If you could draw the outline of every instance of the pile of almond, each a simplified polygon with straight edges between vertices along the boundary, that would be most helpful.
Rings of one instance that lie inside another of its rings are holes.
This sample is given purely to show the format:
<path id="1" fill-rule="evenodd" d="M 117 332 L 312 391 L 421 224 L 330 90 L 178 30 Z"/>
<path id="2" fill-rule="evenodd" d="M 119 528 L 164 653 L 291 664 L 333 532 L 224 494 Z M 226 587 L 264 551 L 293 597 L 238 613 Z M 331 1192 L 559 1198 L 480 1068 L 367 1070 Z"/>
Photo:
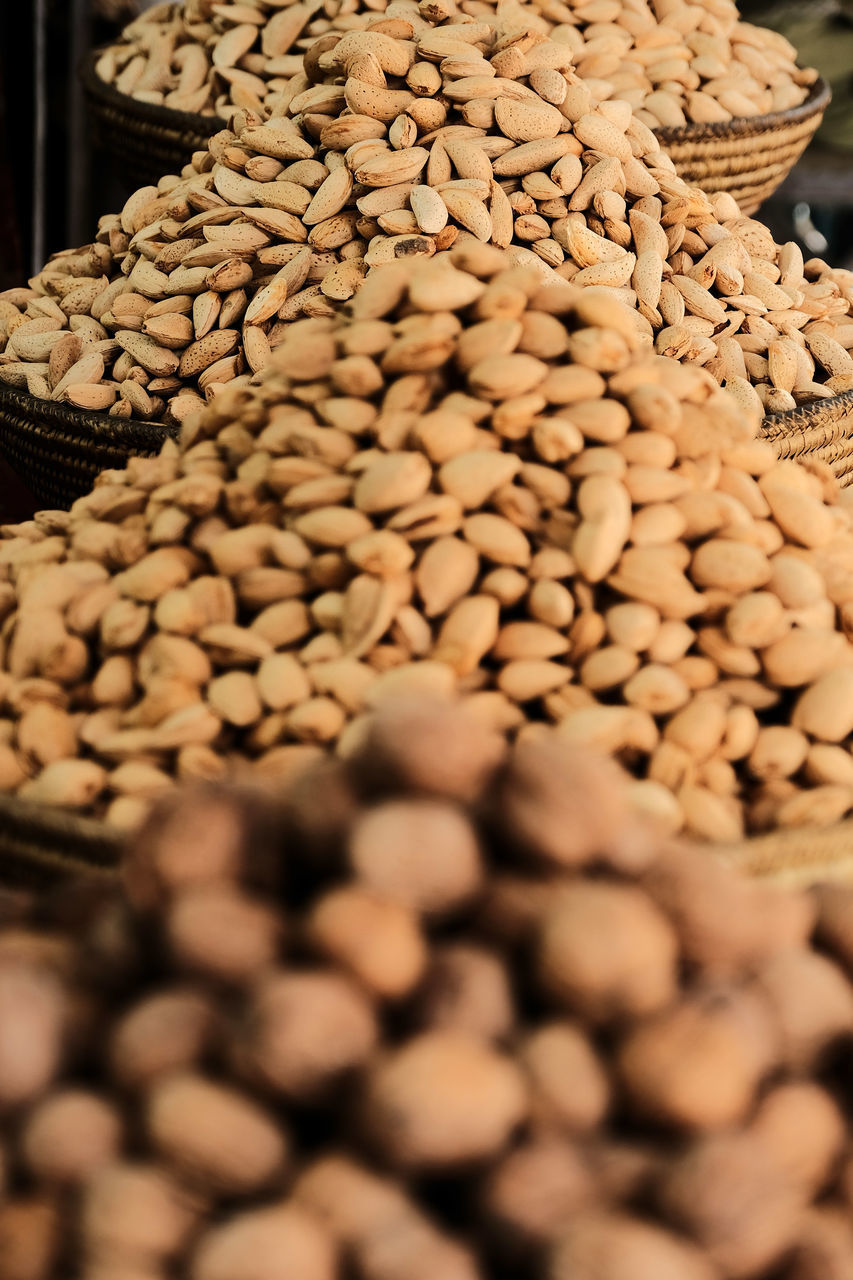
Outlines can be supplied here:
<path id="1" fill-rule="evenodd" d="M 650 128 L 717 122 L 786 110 L 803 102 L 818 73 L 797 67 L 795 49 L 778 33 L 741 21 L 733 0 L 694 4 L 679 0 L 577 0 L 542 0 L 508 5 L 482 0 L 427 0 L 417 6 L 396 0 L 362 5 L 356 0 L 304 0 L 299 4 L 279 0 L 191 0 L 157 5 L 125 28 L 119 41 L 105 50 L 96 64 L 99 77 L 139 101 L 227 119 L 235 107 L 276 114 L 292 79 L 302 71 L 302 55 L 314 39 L 362 29 L 376 12 L 391 20 L 416 14 L 429 19 L 486 20 L 509 13 L 569 48 L 578 71 L 597 101 L 621 99 L 629 102 Z"/>
<path id="2" fill-rule="evenodd" d="M 188 790 L 158 810 L 126 854 L 123 894 L 67 888 L 28 916 L 26 904 L 4 899 L 0 947 L 0 1259 L 8 1280 L 166 1280 L 505 1280 L 843 1280 L 853 1253 L 851 889 L 796 894 L 737 878 L 705 853 L 671 844 L 631 813 L 624 781 L 609 762 L 548 740 L 507 748 L 498 735 L 451 709 L 401 702 L 369 725 L 362 746 L 345 761 L 324 761 L 279 797 L 224 788 Z"/>
<path id="3" fill-rule="evenodd" d="M 364 259 L 368 266 L 398 257 L 438 252 L 450 242 L 478 240 L 508 249 L 514 261 L 529 261 L 579 285 L 603 285 L 637 311 L 637 332 L 661 354 L 706 366 L 741 402 L 776 413 L 853 387 L 853 275 L 814 258 L 806 264 L 796 243 L 778 246 L 762 223 L 741 217 L 734 199 L 721 193 L 711 198 L 681 181 L 655 137 L 623 100 L 597 102 L 593 87 L 577 76 L 571 49 L 523 25 L 517 9 L 492 22 L 447 23 L 405 40 L 397 33 L 403 19 L 372 22 L 368 30 L 318 42 L 306 57 L 304 74 L 291 83 L 287 113 L 318 143 L 321 160 L 333 173 L 318 193 L 316 215 L 343 219 L 353 207 L 362 215 L 356 229 L 369 243 Z"/>
<path id="4" fill-rule="evenodd" d="M 157 3 L 125 27 L 118 41 L 104 50 L 95 64 L 99 78 L 138 101 L 199 115 L 217 115 L 227 121 L 236 107 L 263 114 L 274 113 L 291 79 L 301 71 L 304 51 L 314 40 L 333 31 L 340 33 L 363 26 L 371 14 L 384 12 L 385 4 L 363 6 L 356 0 L 208 0 L 187 0 L 183 3 Z"/>
<path id="5" fill-rule="evenodd" d="M 413 3 L 400 1 L 401 16 L 379 16 L 366 29 L 320 38 L 290 81 L 272 120 L 242 109 L 183 172 L 133 194 L 120 215 L 103 217 L 95 244 L 56 255 L 29 285 L 0 294 L 0 380 L 39 396 L 114 415 L 177 424 L 232 382 L 244 382 L 262 368 L 296 316 L 326 316 L 356 291 L 368 266 L 401 258 L 428 257 L 454 244 L 485 242 L 507 249 L 509 262 L 532 262 L 546 278 L 606 287 L 635 310 L 636 335 L 660 354 L 705 366 L 744 404 L 776 413 L 853 387 L 853 276 L 814 259 L 805 264 L 797 245 L 777 246 L 762 224 L 740 217 L 735 201 L 723 194 L 711 199 L 680 181 L 653 134 L 622 100 L 603 101 L 574 73 L 572 49 L 522 25 L 516 10 L 492 22 L 427 20 Z"/>
<path id="6" fill-rule="evenodd" d="M 258 384 L 221 395 L 154 459 L 132 459 L 127 471 L 107 472 L 74 508 L 5 528 L 0 546 L 0 787 L 41 805 L 67 806 L 130 827 L 177 777 L 220 777 L 231 769 L 281 779 L 329 747 L 346 753 L 358 743 L 366 710 L 405 691 L 457 692 L 480 719 L 510 735 L 533 736 L 552 720 L 565 738 L 617 754 L 637 775 L 637 799 L 672 826 L 711 840 L 736 840 L 747 830 L 836 821 L 853 806 L 853 648 L 848 639 L 853 603 L 853 527 L 828 468 L 779 461 L 751 414 L 722 391 L 705 369 L 654 355 L 637 332 L 636 312 L 602 288 L 543 282 L 535 268 L 507 266 L 504 250 L 471 242 L 429 261 L 374 268 L 342 317 L 295 321 Z"/>
<path id="7" fill-rule="evenodd" d="M 533 6 L 547 22 L 552 39 L 570 46 L 578 73 L 599 101 L 615 98 L 629 101 L 641 120 L 653 129 L 712 123 L 787 110 L 802 103 L 819 75 L 813 68 L 798 68 L 796 49 L 779 33 L 741 21 L 737 5 L 730 0 L 707 0 L 694 4 L 678 0 L 582 0 L 533 0 Z"/>

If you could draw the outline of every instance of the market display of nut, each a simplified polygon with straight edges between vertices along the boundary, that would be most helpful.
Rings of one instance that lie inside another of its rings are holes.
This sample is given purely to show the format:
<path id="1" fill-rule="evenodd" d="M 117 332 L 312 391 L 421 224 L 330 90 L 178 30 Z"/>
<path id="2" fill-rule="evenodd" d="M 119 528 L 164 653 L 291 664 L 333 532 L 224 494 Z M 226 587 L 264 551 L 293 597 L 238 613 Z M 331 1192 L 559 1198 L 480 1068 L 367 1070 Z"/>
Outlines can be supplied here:
<path id="1" fill-rule="evenodd" d="M 0 293 L 0 383 L 86 412 L 164 424 L 162 451 L 100 475 L 86 498 L 0 530 L 0 801 L 37 824 L 47 809 L 95 818 L 122 844 L 118 873 L 57 867 L 34 894 L 0 886 L 0 1280 L 799 1280 L 850 1280 L 853 1245 L 853 887 L 793 891 L 731 870 L 747 835 L 832 825 L 853 812 L 853 501 L 824 462 L 780 460 L 761 418 L 853 390 L 853 276 L 774 238 L 731 199 L 685 186 L 653 130 L 790 109 L 815 81 L 783 38 L 741 21 L 731 0 L 228 0 L 192 0 L 150 8 L 96 62 L 100 78 L 144 103 L 221 118 L 207 149 L 100 221 L 94 244 L 57 254 L 26 286 Z"/>
<path id="2" fill-rule="evenodd" d="M 331 32 L 360 28 L 376 9 L 361 8 L 354 0 L 314 0 L 296 3 L 291 0 L 190 0 L 186 3 L 157 4 L 125 27 L 118 41 L 103 51 L 96 62 L 96 73 L 103 80 L 138 101 L 196 114 L 218 115 L 227 121 L 236 106 L 264 114 L 274 112 L 291 78 L 301 72 L 304 50 L 316 39 Z"/>
<path id="3" fill-rule="evenodd" d="M 739 8 L 730 0 L 712 0 L 696 6 L 677 0 L 574 0 L 569 4 L 546 2 L 540 8 L 544 16 L 559 20 L 550 37 L 571 47 L 578 73 L 599 101 L 616 98 L 630 102 L 639 118 L 652 129 L 711 123 L 787 110 L 803 102 L 818 76 L 814 69 L 797 67 L 794 47 L 781 34 L 740 20 Z"/>
<path id="4" fill-rule="evenodd" d="M 360 745 L 346 760 L 322 761 L 286 792 L 190 787 L 160 806 L 124 855 L 124 891 L 63 889 L 37 907 L 5 902 L 0 937 L 0 1236 L 4 1276 L 25 1279 L 188 1276 L 188 1280 L 500 1280 L 509 1275 L 561 1280 L 843 1280 L 853 1248 L 851 1181 L 852 890 L 841 886 L 810 896 L 739 878 L 706 852 L 674 844 L 632 812 L 626 780 L 610 761 L 547 736 L 515 745 L 453 706 L 401 699 L 367 723 Z"/>
<path id="5" fill-rule="evenodd" d="M 625 761 L 637 777 L 636 798 L 670 826 L 713 841 L 738 840 L 745 831 L 836 821 L 853 806 L 853 649 L 847 636 L 853 585 L 852 517 L 827 467 L 784 462 L 757 436 L 758 418 L 723 392 L 705 369 L 654 355 L 638 333 L 636 313 L 606 289 L 543 282 L 536 269 L 507 266 L 504 250 L 472 241 L 428 261 L 391 264 L 373 270 L 342 316 L 295 321 L 257 384 L 221 395 L 154 459 L 133 458 L 126 471 L 102 473 L 92 493 L 71 508 L 3 529 L 0 544 L 0 788 L 38 804 L 64 806 L 131 826 L 175 779 L 247 771 L 257 777 L 285 777 L 328 748 L 351 752 L 362 731 L 364 712 L 404 691 L 458 692 L 479 718 L 508 734 L 533 737 L 551 720 L 565 739 L 599 747 Z"/>
<path id="6" fill-rule="evenodd" d="M 677 0 L 585 0 L 544 0 L 497 6 L 487 0 L 428 0 L 419 11 L 432 16 L 488 21 L 511 14 L 570 49 L 578 71 L 597 101 L 620 99 L 630 102 L 642 121 L 653 128 L 717 122 L 786 110 L 803 102 L 818 73 L 797 67 L 794 47 L 780 34 L 742 21 L 733 0 L 717 0 L 697 6 Z M 95 66 L 99 77 L 139 101 L 192 113 L 217 114 L 227 120 L 234 107 L 275 114 L 287 95 L 290 80 L 302 72 L 302 55 L 315 39 L 362 29 L 377 12 L 393 19 L 406 12 L 399 3 L 360 5 L 356 0 L 286 3 L 281 0 L 190 0 L 159 5 L 126 27 L 119 41 L 104 51 Z M 554 80 L 548 74 L 538 76 L 544 89 Z"/>
<path id="7" fill-rule="evenodd" d="M 762 223 L 741 217 L 734 199 L 721 193 L 711 198 L 683 183 L 651 131 L 619 100 L 597 103 L 592 87 L 576 75 L 571 49 L 520 25 L 516 10 L 496 23 L 445 24 L 423 33 L 413 19 L 414 44 L 385 31 L 381 20 L 306 59 L 306 72 L 292 83 L 287 111 L 318 142 L 325 166 L 350 171 L 359 232 L 367 238 L 366 265 L 442 250 L 450 242 L 479 240 L 506 248 L 517 262 L 528 262 L 580 285 L 604 286 L 637 311 L 637 332 L 662 355 L 706 366 L 740 402 L 776 412 L 853 388 L 852 274 L 804 257 L 794 242 L 779 247 Z M 344 182 L 337 174 L 317 194 L 316 216 L 327 215 L 335 227 L 345 215 Z"/>
<path id="8" fill-rule="evenodd" d="M 119 216 L 102 218 L 96 244 L 55 256 L 29 286 L 0 294 L 0 333 L 6 340 L 0 378 L 35 395 L 121 416 L 179 423 L 227 385 L 262 369 L 294 317 L 327 315 L 356 291 L 367 267 L 403 257 L 431 256 L 455 243 L 486 242 L 507 249 L 510 262 L 533 262 L 546 278 L 607 287 L 636 310 L 636 333 L 662 355 L 707 366 L 740 402 L 779 411 L 853 387 L 853 275 L 804 258 L 795 244 L 778 247 L 761 223 L 741 218 L 734 200 L 722 194 L 712 200 L 681 182 L 650 130 L 619 100 L 600 103 L 573 71 L 571 49 L 521 27 L 515 14 L 495 22 L 428 22 L 412 0 L 399 0 L 393 17 L 379 17 L 366 29 L 316 43 L 269 121 L 242 109 L 183 173 L 134 193 Z"/>

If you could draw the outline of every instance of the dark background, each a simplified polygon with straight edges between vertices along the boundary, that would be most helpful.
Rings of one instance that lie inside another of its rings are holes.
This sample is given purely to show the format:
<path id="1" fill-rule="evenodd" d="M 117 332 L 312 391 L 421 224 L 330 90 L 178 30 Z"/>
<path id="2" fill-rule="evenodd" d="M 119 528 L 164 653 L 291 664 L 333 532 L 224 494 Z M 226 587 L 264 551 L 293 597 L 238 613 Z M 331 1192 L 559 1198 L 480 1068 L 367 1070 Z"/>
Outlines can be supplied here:
<path id="1" fill-rule="evenodd" d="M 95 146 L 76 71 L 87 50 L 113 39 L 136 6 L 113 0 L 0 0 L 0 290 L 25 283 L 51 253 L 92 240 L 99 215 L 120 207 L 126 195 Z M 33 498 L 0 458 L 0 524 L 27 518 L 36 507 Z"/>
<path id="2" fill-rule="evenodd" d="M 104 17 L 93 0 L 0 0 L 0 289 L 21 283 L 54 251 L 92 239 L 98 215 L 111 209 L 124 197 L 93 147 L 91 131 L 76 71 L 87 50 L 114 37 L 134 9 L 112 1 L 104 6 L 116 14 L 112 22 Z"/>

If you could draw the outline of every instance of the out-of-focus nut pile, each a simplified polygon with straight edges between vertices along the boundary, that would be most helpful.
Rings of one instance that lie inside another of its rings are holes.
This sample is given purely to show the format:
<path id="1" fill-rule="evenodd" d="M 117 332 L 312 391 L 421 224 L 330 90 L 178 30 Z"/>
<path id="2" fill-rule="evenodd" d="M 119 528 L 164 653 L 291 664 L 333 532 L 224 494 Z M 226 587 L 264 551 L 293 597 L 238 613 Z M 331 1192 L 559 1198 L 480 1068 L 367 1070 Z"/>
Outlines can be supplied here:
<path id="1" fill-rule="evenodd" d="M 672 846 L 631 814 L 624 781 L 611 763 L 552 740 L 506 747 L 499 736 L 454 710 L 401 701 L 369 726 L 363 745 L 346 761 L 325 761 L 277 800 L 221 789 L 190 791 L 160 809 L 128 851 L 123 900 L 61 895 L 61 918 L 10 922 L 0 932 L 0 1232 L 4 1277 L 30 1280 L 187 1277 L 191 1280 L 436 1280 L 494 1280 L 521 1275 L 552 1280 L 843 1280 L 852 1254 L 850 889 L 812 898 L 739 879 L 704 853 Z"/>
<path id="2" fill-rule="evenodd" d="M 94 812 L 121 826 L 136 823 L 152 797 L 184 776 L 219 776 L 232 766 L 280 778 L 328 745 L 347 753 L 360 738 L 363 711 L 407 688 L 460 693 L 481 719 L 507 733 L 533 735 L 550 719 L 565 737 L 615 753 L 636 773 L 642 802 L 671 824 L 712 840 L 736 840 L 745 830 L 836 821 L 853 805 L 853 649 L 848 638 L 853 587 L 852 520 L 827 469 L 779 461 L 750 416 L 700 368 L 651 354 L 641 343 L 634 313 L 607 290 L 543 283 L 535 270 L 510 268 L 496 247 L 470 243 L 430 262 L 387 265 L 372 272 L 342 318 L 297 321 L 259 384 L 219 398 L 155 459 L 133 459 L 125 472 L 107 472 L 70 513 L 48 512 L 2 531 L 0 787 L 37 803 Z"/>
<path id="3" fill-rule="evenodd" d="M 404 257 L 431 256 L 457 242 L 489 242 L 509 250 L 509 260 L 534 262 L 545 277 L 606 286 L 636 310 L 636 334 L 661 354 L 707 366 L 742 404 L 779 412 L 853 387 L 852 277 L 815 259 L 806 264 L 796 244 L 777 246 L 763 225 L 740 217 L 735 201 L 722 194 L 712 200 L 681 182 L 651 131 L 621 101 L 598 102 L 572 69 L 572 49 L 520 26 L 517 11 L 497 22 L 429 23 L 413 4 L 363 30 L 315 42 L 272 121 L 243 110 L 183 172 L 133 194 L 120 215 L 102 218 L 96 244 L 55 256 L 28 286 L 0 294 L 0 331 L 6 339 L 0 378 L 34 395 L 120 416 L 179 422 L 230 383 L 262 368 L 296 316 L 328 314 L 357 290 L 366 267 Z"/>
<path id="4" fill-rule="evenodd" d="M 580 73 L 597 100 L 626 99 L 650 128 L 716 122 L 789 109 L 803 102 L 818 73 L 796 66 L 796 51 L 782 35 L 739 20 L 737 6 L 729 0 L 697 5 L 678 0 L 577 0 L 572 5 L 553 0 L 497 7 L 486 0 L 427 0 L 418 6 L 399 3 L 361 5 L 354 0 L 328 0 L 324 3 L 284 3 L 280 0 L 222 1 L 190 0 L 183 4 L 160 4 L 126 27 L 120 40 L 103 52 L 96 67 L 99 77 L 138 100 L 183 111 L 228 117 L 235 107 L 276 114 L 287 94 L 290 80 L 302 72 L 302 54 L 315 38 L 363 28 L 377 12 L 390 22 L 414 12 L 429 17 L 487 20 L 514 11 L 538 31 L 569 47 Z"/>

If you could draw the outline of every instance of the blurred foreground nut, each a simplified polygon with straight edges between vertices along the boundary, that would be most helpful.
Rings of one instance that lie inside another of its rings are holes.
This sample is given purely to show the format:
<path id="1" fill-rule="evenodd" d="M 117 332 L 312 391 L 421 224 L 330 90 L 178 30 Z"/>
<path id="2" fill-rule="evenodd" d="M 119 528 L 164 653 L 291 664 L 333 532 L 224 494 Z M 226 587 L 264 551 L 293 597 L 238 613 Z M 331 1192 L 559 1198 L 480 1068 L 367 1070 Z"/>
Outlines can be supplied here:
<path id="1" fill-rule="evenodd" d="M 396 1163 L 412 1169 L 440 1168 L 484 1159 L 497 1155 L 525 1114 L 528 1102 L 524 1079 L 514 1063 L 479 1040 L 458 1031 L 438 1030 L 424 1033 L 393 1052 L 371 1070 L 367 1081 L 366 1120 L 370 1133 L 384 1154 Z"/>
<path id="2" fill-rule="evenodd" d="M 153 1087 L 148 1106 L 148 1127 L 154 1146 L 181 1175 L 201 1190 L 230 1195 L 246 1195 L 272 1184 L 282 1173 L 289 1152 L 283 1128 L 271 1114 L 267 1114 L 253 1101 L 233 1089 L 224 1087 L 197 1075 L 187 1073 L 169 1077 Z"/>
<path id="3" fill-rule="evenodd" d="M 382 1177 L 346 1156 L 332 1154 L 311 1162 L 297 1180 L 294 1190 L 295 1200 L 311 1211 L 337 1240 L 348 1246 L 364 1241 L 373 1235 L 393 1229 L 398 1222 L 414 1214 L 414 1208 L 400 1184 L 388 1177 Z"/>
<path id="4" fill-rule="evenodd" d="M 60 1223 L 55 1205 L 47 1197 L 33 1197 L 24 1199 L 9 1199 L 0 1204 L 0 1274 L 4 1280 L 50 1280 L 61 1243 L 59 1232 Z"/>
<path id="5" fill-rule="evenodd" d="M 363 1240 L 355 1251 L 359 1270 L 366 1280 L 431 1280 L 439 1275 L 444 1280 L 480 1280 L 482 1271 L 472 1251 L 436 1229 L 419 1215 L 415 1214 L 399 1223 L 394 1231 L 377 1233 Z"/>
<path id="6" fill-rule="evenodd" d="M 211 1003 L 197 991 L 176 989 L 148 996 L 132 1008 L 116 1023 L 112 1034 L 109 1053 L 113 1074 L 124 1087 L 145 1088 L 159 1076 L 196 1065 L 210 1038 L 214 1023 L 214 1013 Z"/>
<path id="7" fill-rule="evenodd" d="M 191 1280 L 245 1280 L 250 1276 L 257 1280 L 335 1280 L 337 1269 L 336 1251 L 332 1240 L 313 1216 L 297 1204 L 284 1202 L 280 1205 L 239 1214 L 223 1225 L 212 1227 L 202 1235 L 195 1249 L 188 1271 Z"/>
<path id="8" fill-rule="evenodd" d="M 685 958 L 711 972 L 724 975 L 777 951 L 804 944 L 810 933 L 814 917 L 813 907 L 806 893 L 781 892 L 774 886 L 732 876 L 726 867 L 697 849 L 681 846 L 663 849 L 643 877 L 643 884 L 674 923 Z"/>
<path id="9" fill-rule="evenodd" d="M 362 1065 L 374 1049 L 379 1032 L 373 1008 L 365 994 L 349 979 L 332 971 L 272 972 L 260 980 L 249 1008 L 246 1041 L 239 1048 L 248 1068 L 273 1089 L 293 1098 L 310 1098 L 324 1092 L 341 1074 Z"/>
<path id="10" fill-rule="evenodd" d="M 159 1263 L 176 1254 L 184 1245 L 197 1221 L 199 1206 L 185 1189 L 156 1165 L 121 1161 L 102 1166 L 86 1184 L 81 1219 L 84 1244 L 90 1253 L 106 1252 L 118 1260 L 130 1263 Z"/>
<path id="11" fill-rule="evenodd" d="M 169 796 L 152 814 L 137 835 L 123 864 L 124 883 L 130 900 L 137 909 L 151 909 L 173 894 L 195 885 L 212 883 L 239 875 L 248 847 L 255 847 L 253 840 L 265 815 L 262 797 L 253 797 L 251 802 L 239 792 L 226 793 L 213 787 L 200 786 L 176 796 Z"/>
<path id="12" fill-rule="evenodd" d="M 20 963 L 9 962 L 0 966 L 0 1107 L 19 1105 L 35 1098 L 47 1087 L 60 1065 L 68 1011 L 61 986 L 55 977 L 45 970 Z"/>
<path id="13" fill-rule="evenodd" d="M 416 1018 L 422 1026 L 438 1029 L 454 1029 L 490 1039 L 501 1039 L 509 1034 L 515 1021 L 513 999 L 506 970 L 498 955 L 483 948 L 458 944 L 435 947 L 432 960 L 416 998 Z"/>
<path id="14" fill-rule="evenodd" d="M 255 901 L 227 886 L 214 884 L 199 886 L 178 894 L 171 907 L 167 920 L 167 935 L 178 967 L 230 982 L 241 982 L 275 962 L 282 930 L 282 922 L 279 914 L 263 902 Z"/>
<path id="15" fill-rule="evenodd" d="M 620 771 L 602 756 L 577 751 L 567 758 L 567 747 L 551 740 L 519 743 L 499 780 L 495 793 L 494 822 L 497 833 L 518 845 L 526 858 L 538 858 L 561 867 L 580 866 L 596 858 L 634 852 L 633 845 L 638 842 L 637 856 L 642 857 L 642 835 L 635 815 L 629 820 L 626 793 L 620 784 Z"/>
<path id="16" fill-rule="evenodd" d="M 356 886 L 347 886 L 328 893 L 315 904 L 308 923 L 309 934 L 315 947 L 346 968 L 379 998 L 397 999 L 407 994 L 420 979 L 427 960 L 427 947 L 416 916 L 403 905 Z"/>
<path id="17" fill-rule="evenodd" d="M 501 736 L 455 706 L 402 696 L 383 708 L 383 714 L 371 723 L 360 754 L 350 767 L 360 783 L 368 792 L 387 793 L 414 791 L 443 796 L 461 801 L 470 801 L 481 792 L 486 780 L 504 754 L 505 744 Z"/>
<path id="18" fill-rule="evenodd" d="M 368 887 L 425 915 L 440 915 L 454 911 L 472 898 L 481 885 L 483 869 L 477 838 L 471 824 L 461 810 L 441 800 L 414 800 L 384 802 L 364 812 L 353 829 L 350 840 L 350 861 L 355 874 Z"/>
<path id="19" fill-rule="evenodd" d="M 777 1059 L 773 1018 L 763 1002 L 746 992 L 723 988 L 695 994 L 641 1023 L 627 1034 L 618 1052 L 618 1069 L 632 1107 L 642 1117 L 699 1131 L 735 1123 L 745 1115 L 761 1078 Z"/>
<path id="20" fill-rule="evenodd" d="M 46 1182 L 71 1183 L 81 1182 L 102 1165 L 116 1159 L 121 1138 L 121 1121 L 115 1109 L 95 1094 L 80 1090 L 65 1089 L 50 1095 L 31 1112 L 22 1135 L 22 1147 L 28 1166 L 36 1177 Z"/>
<path id="21" fill-rule="evenodd" d="M 513 1244 L 538 1243 L 559 1237 L 578 1211 L 589 1207 L 598 1197 L 593 1173 L 585 1163 L 578 1149 L 568 1142 L 551 1137 L 517 1147 L 497 1166 L 487 1181 L 484 1196 L 484 1209 L 490 1225 Z"/>
<path id="22" fill-rule="evenodd" d="M 520 1046 L 521 1060 L 531 1080 L 531 1118 L 540 1125 L 575 1132 L 595 1129 L 602 1121 L 609 1107 L 611 1086 L 603 1064 L 581 1026 L 566 1021 L 545 1024 L 526 1038 Z"/>
<path id="23" fill-rule="evenodd" d="M 846 1211 L 833 1205 L 809 1210 L 804 1216 L 796 1240 L 782 1274 L 785 1280 L 848 1280 L 853 1274 L 853 1226 Z"/>
<path id="24" fill-rule="evenodd" d="M 542 923 L 538 943 L 538 966 L 543 989 L 567 1009 L 597 1023 L 650 1014 L 670 1002 L 677 988 L 677 939 L 667 919 L 641 890 L 629 886 L 586 881 L 569 884 L 557 891 Z"/>
<path id="25" fill-rule="evenodd" d="M 782 1053 L 787 1064 L 796 1070 L 809 1069 L 828 1045 L 853 1031 L 853 992 L 842 971 L 830 960 L 816 953 L 801 948 L 780 953 L 762 966 L 757 975 L 757 986 L 767 999 L 781 1033 Z"/>
<path id="26" fill-rule="evenodd" d="M 833 882 L 817 887 L 811 892 L 817 907 L 817 920 L 816 931 L 818 940 L 842 963 L 848 975 L 853 974 L 853 886 Z"/>
<path id="27" fill-rule="evenodd" d="M 746 1133 L 729 1133 L 710 1137 L 673 1161 L 659 1188 L 660 1204 L 667 1216 L 692 1235 L 725 1274 L 735 1280 L 744 1280 L 761 1275 L 780 1258 L 796 1238 L 800 1217 L 808 1196 L 776 1162 L 762 1144 Z"/>
<path id="28" fill-rule="evenodd" d="M 481 1272 L 471 1252 L 442 1233 L 422 1214 L 397 1182 L 379 1176 L 345 1157 L 332 1155 L 318 1160 L 308 1168 L 296 1184 L 295 1195 L 356 1258 L 359 1272 L 367 1280 L 428 1280 L 438 1275 L 444 1280 L 479 1280 Z"/>
<path id="29" fill-rule="evenodd" d="M 830 1094 L 816 1084 L 804 1081 L 791 1081 L 777 1086 L 763 1098 L 749 1130 L 774 1156 L 780 1168 L 786 1171 L 795 1184 L 804 1188 L 810 1196 L 818 1194 L 828 1179 L 841 1153 L 845 1131 L 844 1116 Z"/>
<path id="30" fill-rule="evenodd" d="M 563 868 L 494 824 L 516 747 L 468 803 L 410 790 L 382 796 L 358 783 L 358 744 L 276 805 L 263 838 L 244 790 L 221 789 L 220 812 L 238 813 L 234 857 L 215 857 L 212 878 L 191 858 L 173 881 L 159 873 L 157 842 L 144 835 L 145 866 L 156 870 L 138 903 L 74 887 L 23 898 L 0 894 L 0 1233 L 18 1243 L 0 1256 L 0 1280 L 206 1280 L 488 1280 L 505 1274 L 550 1280 L 846 1280 L 853 1163 L 848 1107 L 853 987 L 844 965 L 817 948 L 843 949 L 842 911 L 829 930 L 826 900 L 739 881 L 725 865 L 644 832 L 643 858 L 622 857 L 628 845 L 596 837 Z M 416 884 L 418 908 L 353 871 L 359 831 L 391 810 L 395 841 L 365 843 L 388 878 Z M 465 832 L 455 847 L 470 854 L 467 894 L 446 891 L 456 872 L 435 831 Z M 555 753 L 549 802 L 562 814 L 578 757 Z M 38 1251 L 18 1226 L 41 1221 L 49 1224 Z M 343 781 L 329 823 L 323 780 Z"/>
<path id="31" fill-rule="evenodd" d="M 686 1240 L 643 1220 L 618 1213 L 593 1212 L 576 1217 L 551 1252 L 547 1272 L 548 1280 L 716 1280 L 718 1271 L 700 1250 Z"/>

